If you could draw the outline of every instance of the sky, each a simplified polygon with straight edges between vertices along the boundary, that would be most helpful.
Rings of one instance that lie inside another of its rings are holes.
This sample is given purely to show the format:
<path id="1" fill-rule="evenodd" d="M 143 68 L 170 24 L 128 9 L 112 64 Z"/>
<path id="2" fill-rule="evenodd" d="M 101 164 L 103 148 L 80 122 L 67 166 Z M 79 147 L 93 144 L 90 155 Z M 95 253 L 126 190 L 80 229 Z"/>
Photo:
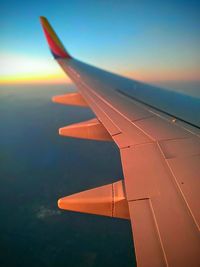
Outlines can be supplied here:
<path id="1" fill-rule="evenodd" d="M 9 83 L 62 83 L 70 81 L 52 58 L 42 31 L 39 20 L 40 15 L 47 17 L 70 54 L 80 60 L 116 73 L 148 82 L 163 81 L 200 81 L 200 55 L 199 51 L 200 43 L 200 2 L 191 0 L 174 0 L 162 1 L 134 0 L 130 1 L 106 0 L 93 1 L 87 0 L 50 1 L 0 0 L 0 84 Z"/>

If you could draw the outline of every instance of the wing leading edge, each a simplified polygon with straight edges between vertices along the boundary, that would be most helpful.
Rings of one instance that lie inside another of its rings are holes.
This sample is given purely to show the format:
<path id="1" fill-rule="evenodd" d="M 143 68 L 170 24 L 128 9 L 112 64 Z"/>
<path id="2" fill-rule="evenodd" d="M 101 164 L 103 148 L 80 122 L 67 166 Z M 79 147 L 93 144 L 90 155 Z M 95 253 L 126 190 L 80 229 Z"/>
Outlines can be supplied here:
<path id="1" fill-rule="evenodd" d="M 76 85 L 78 89 L 78 97 L 61 97 L 61 102 L 65 104 L 80 103 L 91 108 L 98 118 L 93 121 L 66 127 L 66 135 L 82 138 L 89 138 L 99 140 L 113 140 L 119 147 L 123 169 L 124 179 L 115 185 L 108 185 L 64 198 L 58 202 L 61 208 L 122 218 L 130 218 L 132 227 L 137 262 L 137 266 L 177 266 L 200 266 L 200 242 L 199 238 L 200 220 L 200 200 L 199 196 L 200 180 L 200 116 L 200 99 L 196 99 L 164 90 L 141 83 L 137 81 L 124 78 L 83 63 L 71 57 L 61 43 L 47 20 L 41 16 L 42 24 L 48 43 L 53 54 L 58 63 Z M 127 206 L 129 211 L 127 216 Z"/>

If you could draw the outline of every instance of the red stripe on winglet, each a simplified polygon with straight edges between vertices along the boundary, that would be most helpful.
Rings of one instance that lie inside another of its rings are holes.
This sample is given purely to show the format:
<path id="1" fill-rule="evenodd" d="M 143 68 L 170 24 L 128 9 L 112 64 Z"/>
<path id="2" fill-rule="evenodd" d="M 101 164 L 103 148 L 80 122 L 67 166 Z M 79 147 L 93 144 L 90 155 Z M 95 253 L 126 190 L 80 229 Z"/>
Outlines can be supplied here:
<path id="1" fill-rule="evenodd" d="M 45 28 L 44 26 L 43 30 L 44 28 L 45 35 L 47 39 L 49 45 L 53 53 L 63 58 L 70 58 L 70 56 L 57 45 L 52 39 L 48 32 Z"/>

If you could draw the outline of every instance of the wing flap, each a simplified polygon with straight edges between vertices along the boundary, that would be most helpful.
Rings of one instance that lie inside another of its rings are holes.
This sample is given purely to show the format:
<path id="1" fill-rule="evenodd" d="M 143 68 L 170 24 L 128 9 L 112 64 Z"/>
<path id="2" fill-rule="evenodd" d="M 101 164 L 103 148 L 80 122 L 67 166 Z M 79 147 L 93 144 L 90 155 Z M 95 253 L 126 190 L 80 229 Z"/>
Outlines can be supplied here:
<path id="1" fill-rule="evenodd" d="M 130 217 L 132 218 L 131 223 L 134 235 L 134 244 L 136 255 L 137 266 L 154 267 L 161 267 L 168 266 L 165 257 L 164 251 L 163 251 L 161 242 L 157 228 L 153 213 L 152 212 L 150 201 L 149 199 L 140 199 L 142 200 L 133 201 L 129 202 L 129 207 Z"/>
<path id="2" fill-rule="evenodd" d="M 165 256 L 167 266 L 198 266 L 200 261 L 199 256 L 199 234 L 197 225 L 188 208 L 189 204 L 184 197 L 181 190 L 162 153 L 158 145 L 153 143 L 127 148 L 121 150 L 121 155 L 123 170 L 125 177 L 125 183 L 128 202 L 129 203 L 130 217 L 132 213 L 131 209 L 134 209 L 135 202 L 140 203 L 141 200 L 148 200 L 150 204 L 152 216 L 153 216 L 160 240 L 160 248 L 156 257 L 159 259 L 161 249 Z M 136 251 L 141 250 L 141 246 L 147 246 L 143 244 L 143 236 L 136 233 L 136 236 L 134 230 L 140 228 L 142 224 L 146 224 L 146 221 L 140 221 L 135 217 L 140 215 L 138 209 L 137 212 L 132 218 L 133 235 L 135 241 Z M 194 165 L 192 167 L 196 169 L 199 163 L 192 161 Z M 145 258 L 140 266 L 152 266 L 151 264 L 145 265 Z M 158 237 L 153 234 L 154 241 L 150 241 L 155 243 Z M 195 186 L 191 180 L 189 185 Z M 193 194 L 194 199 L 198 199 L 198 197 Z M 195 210 L 199 210 L 199 203 L 198 205 Z M 195 194 L 195 189 L 190 191 Z M 138 208 L 142 214 L 143 210 Z M 189 172 L 191 175 L 191 168 Z M 151 257 L 155 256 L 153 253 Z M 137 221 L 140 225 L 137 225 Z"/>
<path id="3" fill-rule="evenodd" d="M 191 156 L 184 157 L 172 158 L 167 160 L 167 161 L 172 172 L 175 178 L 181 192 L 185 200 L 185 202 L 197 226 L 199 231 L 200 231 L 200 204 L 199 200 L 200 178 L 200 154 Z M 184 169 L 183 166 L 187 166 Z"/>

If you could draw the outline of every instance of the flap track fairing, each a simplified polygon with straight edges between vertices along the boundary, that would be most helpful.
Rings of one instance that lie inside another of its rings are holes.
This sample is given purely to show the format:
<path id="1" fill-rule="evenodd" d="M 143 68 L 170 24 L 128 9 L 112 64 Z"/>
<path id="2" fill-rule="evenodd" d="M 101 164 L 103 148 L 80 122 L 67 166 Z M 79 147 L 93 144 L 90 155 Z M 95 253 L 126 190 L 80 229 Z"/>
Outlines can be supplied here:
<path id="1" fill-rule="evenodd" d="M 125 195 L 123 183 L 121 179 L 120 181 L 106 185 L 95 188 L 78 193 L 62 198 L 58 200 L 58 205 L 60 209 L 93 214 L 106 216 L 125 219 L 129 219 L 129 214 L 128 203 Z"/>
<path id="2" fill-rule="evenodd" d="M 112 141 L 112 139 L 109 133 L 98 119 L 95 118 L 84 122 L 76 123 L 59 129 L 59 134 L 62 136 L 72 137 L 77 138 L 88 139 L 102 141 Z"/>

